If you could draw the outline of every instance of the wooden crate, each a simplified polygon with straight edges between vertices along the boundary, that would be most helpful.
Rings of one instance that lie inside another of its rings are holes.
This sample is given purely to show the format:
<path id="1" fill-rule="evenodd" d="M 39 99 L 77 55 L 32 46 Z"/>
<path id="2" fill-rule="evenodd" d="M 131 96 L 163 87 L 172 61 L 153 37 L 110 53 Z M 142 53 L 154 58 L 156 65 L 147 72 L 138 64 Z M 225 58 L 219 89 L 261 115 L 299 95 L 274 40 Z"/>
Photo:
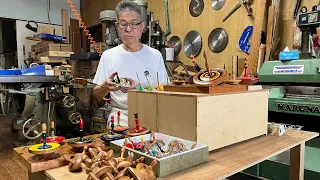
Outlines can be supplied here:
<path id="1" fill-rule="evenodd" d="M 155 91 L 138 91 L 134 90 L 128 92 L 128 101 L 129 127 L 135 127 L 134 111 L 138 113 L 141 126 L 147 127 L 154 131 L 208 145 L 210 151 L 256 137 L 267 134 L 268 112 L 268 91 L 264 90 L 248 91 L 233 93 L 206 94 L 173 92 Z"/>

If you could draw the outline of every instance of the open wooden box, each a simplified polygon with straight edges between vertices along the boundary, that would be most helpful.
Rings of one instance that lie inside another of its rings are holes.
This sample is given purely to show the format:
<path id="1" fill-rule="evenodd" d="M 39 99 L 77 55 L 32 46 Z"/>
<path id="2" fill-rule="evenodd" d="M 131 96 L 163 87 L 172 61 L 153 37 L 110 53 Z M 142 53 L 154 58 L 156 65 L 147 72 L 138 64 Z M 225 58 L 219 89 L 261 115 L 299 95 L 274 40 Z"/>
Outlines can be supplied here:
<path id="1" fill-rule="evenodd" d="M 129 127 L 135 127 L 134 113 L 137 112 L 139 116 L 140 125 L 148 128 L 157 132 L 184 139 L 197 142 L 208 145 L 210 151 L 246 140 L 259 136 L 267 134 L 268 114 L 268 90 L 258 90 L 229 93 L 209 94 L 188 93 L 176 92 L 152 91 L 138 91 L 134 90 L 128 92 L 128 101 Z"/>

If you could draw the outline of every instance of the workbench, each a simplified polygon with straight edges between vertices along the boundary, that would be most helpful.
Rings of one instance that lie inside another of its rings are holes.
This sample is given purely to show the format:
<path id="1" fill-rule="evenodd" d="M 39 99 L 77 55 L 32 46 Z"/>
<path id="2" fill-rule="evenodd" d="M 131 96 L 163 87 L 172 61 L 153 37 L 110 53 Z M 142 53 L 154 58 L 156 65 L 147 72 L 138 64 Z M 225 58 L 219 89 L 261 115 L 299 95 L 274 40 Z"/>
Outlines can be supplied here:
<path id="1" fill-rule="evenodd" d="M 293 130 L 285 133 L 283 136 L 279 137 L 270 135 L 266 136 L 262 136 L 216 150 L 210 152 L 208 161 L 199 165 L 190 168 L 170 175 L 164 178 L 159 179 L 173 179 L 177 180 L 182 179 L 223 179 L 233 175 L 281 153 L 290 149 L 290 180 L 302 180 L 304 177 L 304 160 L 305 142 L 319 136 L 319 133 Z M 63 166 L 61 167 L 39 172 L 30 176 L 32 179 L 61 180 L 67 179 L 70 180 L 84 180 L 88 178 L 85 172 L 73 173 L 69 172 L 67 166 Z"/>

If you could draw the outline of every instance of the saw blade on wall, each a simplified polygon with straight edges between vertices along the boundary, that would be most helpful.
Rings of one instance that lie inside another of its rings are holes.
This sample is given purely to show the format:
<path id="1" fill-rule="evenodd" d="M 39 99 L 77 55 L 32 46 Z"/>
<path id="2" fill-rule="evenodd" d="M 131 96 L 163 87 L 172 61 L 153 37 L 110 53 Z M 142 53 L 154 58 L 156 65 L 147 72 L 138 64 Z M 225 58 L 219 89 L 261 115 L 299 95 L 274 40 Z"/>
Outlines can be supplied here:
<path id="1" fill-rule="evenodd" d="M 202 0 L 191 0 L 189 6 L 189 10 L 190 14 L 194 17 L 198 17 L 203 11 L 204 7 L 204 1 Z"/>
<path id="2" fill-rule="evenodd" d="M 195 57 L 200 53 L 202 46 L 202 39 L 200 33 L 194 30 L 191 30 L 186 36 L 184 40 L 184 42 L 183 46 L 185 55 L 190 58 L 191 54 L 192 55 Z"/>

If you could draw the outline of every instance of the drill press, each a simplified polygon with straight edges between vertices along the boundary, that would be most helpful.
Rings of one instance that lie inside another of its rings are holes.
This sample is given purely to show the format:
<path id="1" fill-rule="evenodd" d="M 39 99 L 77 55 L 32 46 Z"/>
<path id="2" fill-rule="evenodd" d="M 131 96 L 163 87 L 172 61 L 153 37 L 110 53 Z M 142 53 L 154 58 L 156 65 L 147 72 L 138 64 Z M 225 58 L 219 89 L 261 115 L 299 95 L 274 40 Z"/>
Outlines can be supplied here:
<path id="1" fill-rule="evenodd" d="M 320 23 L 320 11 L 313 11 L 311 12 L 300 13 L 296 19 L 296 23 L 302 32 L 301 49 L 301 56 L 299 57 L 306 59 L 311 58 L 312 54 L 312 52 L 311 47 L 312 49 L 310 37 L 311 36 L 314 34 L 318 34 L 316 32 L 316 28 L 319 27 Z"/>

